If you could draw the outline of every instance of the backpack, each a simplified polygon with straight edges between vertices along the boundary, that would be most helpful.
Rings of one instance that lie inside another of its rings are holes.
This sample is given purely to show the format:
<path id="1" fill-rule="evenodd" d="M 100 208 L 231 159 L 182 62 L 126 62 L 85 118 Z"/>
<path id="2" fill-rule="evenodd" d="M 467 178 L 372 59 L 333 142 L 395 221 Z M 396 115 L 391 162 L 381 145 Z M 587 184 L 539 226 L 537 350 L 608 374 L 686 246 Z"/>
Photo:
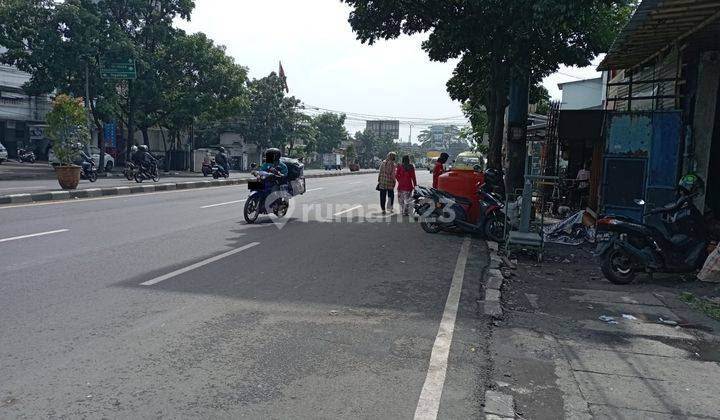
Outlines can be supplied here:
<path id="1" fill-rule="evenodd" d="M 291 181 L 296 180 L 303 177 L 304 169 L 304 165 L 295 159 L 287 158 L 281 158 L 281 162 L 282 162 L 287 166 L 288 170 L 288 180 Z"/>

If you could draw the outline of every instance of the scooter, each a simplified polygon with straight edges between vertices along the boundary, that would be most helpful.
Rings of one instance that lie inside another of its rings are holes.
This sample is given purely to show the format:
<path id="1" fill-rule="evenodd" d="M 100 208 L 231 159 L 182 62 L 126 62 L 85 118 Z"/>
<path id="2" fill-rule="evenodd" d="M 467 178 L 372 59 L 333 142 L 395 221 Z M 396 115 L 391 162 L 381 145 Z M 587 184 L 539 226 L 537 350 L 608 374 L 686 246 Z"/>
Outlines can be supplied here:
<path id="1" fill-rule="evenodd" d="M 151 179 L 155 182 L 159 182 L 159 174 L 157 162 L 153 162 L 146 166 L 141 165 L 141 166 L 137 168 L 134 178 L 137 183 L 142 183 L 146 179 Z"/>
<path id="2" fill-rule="evenodd" d="M 656 272 L 665 273 L 689 273 L 701 268 L 707 256 L 709 237 L 701 212 L 691 203 L 696 194 L 682 195 L 676 202 L 648 211 L 644 216 L 661 215 L 663 230 L 655 226 L 638 222 L 630 218 L 610 215 L 602 217 L 597 222 L 597 233 L 608 233 L 612 235 L 610 240 L 600 245 L 600 257 L 602 272 L 609 281 L 616 284 L 630 284 L 639 272 L 644 271 L 651 275 Z M 644 200 L 635 200 L 636 205 L 645 206 Z"/>
<path id="3" fill-rule="evenodd" d="M 214 163 L 212 167 L 212 175 L 214 179 L 218 179 L 221 177 L 228 178 L 230 174 L 226 171 L 224 167 L 216 163 Z"/>
<path id="4" fill-rule="evenodd" d="M 215 161 L 214 159 L 210 162 L 204 162 L 203 161 L 201 170 L 204 177 L 206 177 L 212 174 L 213 172 L 213 168 L 215 165 Z"/>
<path id="5" fill-rule="evenodd" d="M 253 172 L 257 178 L 248 182 L 248 187 L 251 191 L 244 207 L 244 218 L 248 224 L 255 223 L 258 218 L 261 214 L 265 214 L 274 213 L 277 217 L 281 218 L 285 216 L 289 208 L 289 200 L 293 197 L 288 185 L 282 182 L 282 176 L 274 172 L 257 171 Z"/>
<path id="6" fill-rule="evenodd" d="M 469 223 L 467 213 L 472 203 L 469 199 L 434 189 L 423 188 L 415 193 L 416 200 L 415 211 L 419 218 L 422 229 L 428 233 L 435 234 L 441 231 L 457 229 L 471 233 L 478 233 L 493 241 L 503 242 L 505 237 L 505 227 L 506 217 L 503 210 L 504 205 L 499 194 L 491 192 L 491 186 L 486 183 L 480 186 L 478 190 L 480 210 L 480 215 L 477 223 Z"/>
<path id="7" fill-rule="evenodd" d="M 81 166 L 81 170 L 80 174 L 82 179 L 86 179 L 93 183 L 97 181 L 97 170 L 95 164 L 92 160 L 85 160 Z"/>
<path id="8" fill-rule="evenodd" d="M 18 149 L 17 152 L 17 158 L 18 162 L 22 163 L 25 162 L 34 163 L 36 159 L 36 157 L 33 151 L 32 150 L 22 149 Z"/>

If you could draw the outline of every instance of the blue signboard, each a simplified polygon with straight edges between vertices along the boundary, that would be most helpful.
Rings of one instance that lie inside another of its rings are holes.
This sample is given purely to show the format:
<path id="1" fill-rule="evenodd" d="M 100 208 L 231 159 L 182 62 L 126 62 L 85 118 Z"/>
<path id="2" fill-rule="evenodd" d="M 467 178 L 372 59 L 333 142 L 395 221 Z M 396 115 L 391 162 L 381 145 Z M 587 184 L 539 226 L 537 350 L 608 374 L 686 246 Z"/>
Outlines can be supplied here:
<path id="1" fill-rule="evenodd" d="M 116 148 L 117 144 L 116 131 L 117 127 L 115 122 L 111 122 L 104 125 L 104 135 L 105 147 L 110 148 Z"/>

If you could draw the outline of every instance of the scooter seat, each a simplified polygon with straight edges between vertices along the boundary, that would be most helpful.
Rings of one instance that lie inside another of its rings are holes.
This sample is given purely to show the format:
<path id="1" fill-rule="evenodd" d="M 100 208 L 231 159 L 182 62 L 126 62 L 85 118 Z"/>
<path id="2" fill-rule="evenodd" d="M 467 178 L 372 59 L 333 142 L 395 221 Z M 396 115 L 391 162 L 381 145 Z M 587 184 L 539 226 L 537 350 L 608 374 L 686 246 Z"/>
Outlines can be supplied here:
<path id="1" fill-rule="evenodd" d="M 455 195 L 444 191 L 440 191 L 441 194 L 453 200 L 459 204 L 464 205 L 468 205 L 468 206 L 472 204 L 471 200 L 465 197 Z"/>

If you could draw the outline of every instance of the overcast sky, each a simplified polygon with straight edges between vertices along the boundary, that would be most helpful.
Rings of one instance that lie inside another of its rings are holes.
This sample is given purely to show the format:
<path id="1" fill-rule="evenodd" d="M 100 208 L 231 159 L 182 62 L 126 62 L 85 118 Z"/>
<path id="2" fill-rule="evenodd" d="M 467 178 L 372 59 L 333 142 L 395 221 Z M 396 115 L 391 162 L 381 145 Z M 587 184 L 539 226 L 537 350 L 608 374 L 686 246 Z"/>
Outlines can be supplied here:
<path id="1" fill-rule="evenodd" d="M 404 37 L 370 46 L 358 42 L 347 21 L 350 8 L 338 0 L 266 0 L 260 1 L 238 0 L 197 0 L 191 22 L 178 22 L 179 26 L 189 32 L 204 32 L 218 43 L 226 46 L 228 52 L 238 63 L 248 67 L 252 78 L 260 78 L 278 69 L 278 61 L 282 61 L 287 76 L 291 94 L 312 106 L 347 112 L 400 118 L 438 119 L 461 116 L 460 104 L 449 99 L 444 83 L 451 77 L 455 62 L 441 63 L 431 62 L 419 47 L 424 36 Z M 557 83 L 596 76 L 594 69 L 561 69 L 562 74 L 556 74 L 546 79 L 546 86 L 554 98 L 560 99 Z M 364 128 L 362 121 L 348 121 L 348 130 L 353 133 Z M 410 124 L 402 124 L 401 138 L 408 139 Z M 425 127 L 417 125 L 413 129 L 413 138 Z M 453 122 L 464 124 L 464 118 L 456 118 Z"/>

